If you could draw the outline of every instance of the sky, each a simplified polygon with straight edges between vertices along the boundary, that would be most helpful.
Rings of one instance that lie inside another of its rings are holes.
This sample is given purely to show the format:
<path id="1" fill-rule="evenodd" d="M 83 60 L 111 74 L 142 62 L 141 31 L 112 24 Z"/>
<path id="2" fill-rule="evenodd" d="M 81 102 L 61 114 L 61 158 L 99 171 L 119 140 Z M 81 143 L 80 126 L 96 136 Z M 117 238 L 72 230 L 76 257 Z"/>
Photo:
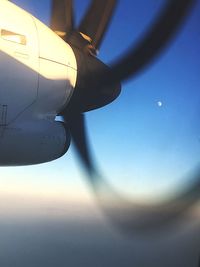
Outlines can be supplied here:
<path id="1" fill-rule="evenodd" d="M 196 59 L 199 51 L 198 40 L 199 31 L 197 27 L 199 2 L 178 35 L 159 58 L 135 78 L 124 83 L 121 96 L 113 103 L 106 107 L 87 114 L 87 126 L 92 149 L 98 166 L 105 178 L 123 194 L 131 198 L 139 197 L 141 199 L 145 197 L 152 198 L 162 197 L 184 184 L 183 180 L 188 182 L 188 174 L 198 167 L 200 147 L 200 135 L 198 121 L 198 109 L 199 97 L 197 89 L 199 84 L 199 80 L 197 72 L 200 63 Z M 134 1 L 134 5 L 126 1 L 120 1 L 114 17 L 99 54 L 100 59 L 109 64 L 121 55 L 132 45 L 136 44 L 151 24 L 165 1 L 149 1 L 148 4 L 144 1 Z M 71 147 L 65 156 L 57 161 L 39 166 L 2 169 L 5 178 L 2 182 L 8 184 L 9 178 L 12 184 L 18 184 L 14 174 L 19 172 L 19 176 L 23 177 L 21 183 L 27 186 L 31 183 L 36 183 L 41 188 L 50 182 L 52 186 L 57 186 L 59 181 L 62 188 L 69 185 L 77 191 L 77 184 L 84 182 L 84 174 Z M 27 10 L 48 25 L 50 13 L 50 1 L 39 1 L 18 0 L 13 1 Z M 75 1 L 75 6 L 77 22 L 82 15 L 89 1 Z M 58 181 L 55 176 L 59 177 Z M 155 195 L 155 187 L 157 192 Z"/>
<path id="2" fill-rule="evenodd" d="M 87 114 L 87 128 L 92 149 L 97 163 L 102 174 L 119 193 L 133 200 L 145 201 L 143 200 L 153 201 L 167 197 L 171 192 L 175 194 L 190 182 L 191 178 L 190 174 L 199 166 L 200 140 L 199 109 L 200 93 L 198 92 L 200 81 L 199 71 L 200 63 L 197 59 L 200 53 L 199 38 L 199 22 L 200 2 L 198 2 L 176 37 L 163 53 L 157 59 L 135 78 L 123 83 L 123 89 L 120 97 L 113 103 L 106 107 Z M 80 208 L 80 204 L 87 204 L 87 219 L 97 222 L 96 227 L 100 224 L 103 232 L 102 239 L 99 244 L 103 247 L 108 231 L 104 224 L 103 215 L 95 204 L 94 196 L 78 161 L 72 145 L 66 155 L 56 161 L 36 166 L 12 168 L 1 168 L 0 184 L 2 217 L 1 224 L 4 231 L 6 246 L 10 248 L 13 239 L 8 237 L 9 233 L 15 228 L 14 241 L 19 240 L 16 228 L 23 237 L 21 244 L 25 247 L 25 240 L 30 237 L 29 231 L 37 236 L 34 246 L 34 255 L 38 255 L 37 242 L 45 247 L 50 241 L 52 251 L 55 249 L 52 242 L 56 243 L 63 258 L 64 253 L 60 247 L 62 243 L 66 245 L 61 233 L 50 238 L 48 234 L 53 231 L 57 232 L 59 218 L 63 218 L 66 211 L 79 221 L 86 220 L 84 211 Z M 136 0 L 132 1 L 122 0 L 119 4 L 99 54 L 100 59 L 109 64 L 117 58 L 140 39 L 148 28 L 164 3 L 164 0 Z M 50 2 L 46 0 L 40 1 L 34 0 L 14 0 L 17 4 L 28 11 L 48 25 L 50 10 Z M 122 262 L 132 254 L 128 241 L 120 243 L 118 238 L 117 251 L 122 251 L 122 245 L 125 252 L 117 262 Z M 89 1 L 76 0 L 75 5 L 77 23 Z M 23 236 L 23 224 L 17 224 L 21 218 L 31 221 Z M 73 226 L 73 220 L 68 216 L 69 221 L 65 227 L 62 220 L 62 226 L 69 234 Z M 83 223 L 82 227 L 87 230 L 83 231 L 81 236 L 85 241 L 89 233 L 94 236 Z M 69 241 L 72 254 L 76 251 L 73 246 L 76 242 L 73 234 Z M 33 223 L 39 215 L 43 222 L 40 227 Z M 15 226 L 5 224 L 6 220 L 15 221 Z M 26 254 L 33 250 L 29 240 Z M 5 267 L 10 265 L 0 253 Z M 107 263 L 103 266 L 116 266 L 115 262 Z M 106 245 L 112 247 L 116 237 Z M 69 266 L 79 266 L 77 262 L 72 262 Z M 88 240 L 87 249 L 91 248 L 92 244 Z M 141 259 L 135 257 L 135 262 L 139 263 Z M 30 263 L 23 266 L 39 266 Z M 18 254 L 23 255 L 22 250 L 18 249 Z M 86 254 L 79 252 L 85 260 Z M 37 229 L 41 231 L 41 241 Z M 153 260 L 153 255 L 149 252 L 149 257 Z M 188 251 L 189 247 L 185 246 L 184 251 Z M 188 235 L 191 240 L 195 235 Z M 128 261 L 124 266 L 131 266 Z M 50 258 L 48 252 L 45 259 Z M 180 248 L 179 255 L 183 252 Z M 145 244 L 139 244 L 140 248 Z M 48 223 L 53 225 L 48 227 Z M 12 255 L 16 254 L 12 250 Z M 59 267 L 64 266 L 60 263 Z M 172 253 L 172 249 L 168 254 Z"/>

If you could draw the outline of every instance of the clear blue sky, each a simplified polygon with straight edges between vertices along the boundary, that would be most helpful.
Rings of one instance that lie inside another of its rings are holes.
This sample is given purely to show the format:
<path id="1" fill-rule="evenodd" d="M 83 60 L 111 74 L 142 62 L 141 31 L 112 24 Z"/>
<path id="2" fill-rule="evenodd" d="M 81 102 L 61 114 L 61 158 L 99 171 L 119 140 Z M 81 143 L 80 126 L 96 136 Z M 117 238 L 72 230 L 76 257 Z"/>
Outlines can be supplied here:
<path id="1" fill-rule="evenodd" d="M 123 84 L 123 90 L 119 99 L 111 105 L 99 110 L 87 114 L 87 124 L 91 143 L 97 162 L 105 177 L 122 193 L 128 193 L 129 197 L 140 196 L 160 196 L 167 192 L 181 187 L 187 179 L 182 179 L 199 165 L 200 143 L 199 107 L 200 97 L 199 89 L 200 81 L 199 71 L 200 67 L 199 56 L 200 52 L 199 37 L 199 23 L 200 1 L 197 5 L 176 38 L 158 59 L 136 78 Z M 54 162 L 38 166 L 18 168 L 2 168 L 0 178 L 1 190 L 11 190 L 18 191 L 23 190 L 27 192 L 55 192 L 59 195 L 66 190 L 81 199 L 81 193 L 87 186 L 84 175 L 77 161 L 72 147 L 69 152 L 62 158 Z M 122 0 L 119 5 L 99 55 L 102 60 L 108 63 L 125 51 L 129 45 L 138 40 L 149 26 L 165 1 L 161 0 L 134 0 Z M 49 1 L 45 0 L 40 1 L 30 0 L 17 0 L 13 1 L 33 14 L 47 24 L 49 20 Z M 89 1 L 76 0 L 76 7 L 78 19 Z"/>

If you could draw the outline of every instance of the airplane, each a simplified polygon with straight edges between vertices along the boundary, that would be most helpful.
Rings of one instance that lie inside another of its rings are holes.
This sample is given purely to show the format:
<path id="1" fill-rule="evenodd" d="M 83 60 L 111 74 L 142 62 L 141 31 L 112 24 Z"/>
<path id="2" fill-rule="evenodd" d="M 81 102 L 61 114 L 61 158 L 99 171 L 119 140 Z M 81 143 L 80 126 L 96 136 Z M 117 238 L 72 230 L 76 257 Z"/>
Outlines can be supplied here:
<path id="1" fill-rule="evenodd" d="M 118 1 L 114 0 L 93 0 L 77 28 L 74 25 L 73 0 L 52 0 L 51 22 L 49 27 L 18 6 L 7 0 L 0 0 L 0 152 L 0 166 L 21 166 L 38 164 L 48 162 L 63 156 L 68 150 L 72 139 L 82 162 L 88 174 L 91 183 L 95 191 L 99 191 L 96 184 L 104 182 L 99 176 L 91 156 L 85 128 L 85 113 L 102 107 L 109 104 L 119 97 L 121 90 L 121 83 L 135 76 L 152 62 L 166 47 L 176 34 L 195 2 L 194 0 L 169 0 L 162 12 L 142 40 L 128 52 L 112 66 L 108 66 L 98 59 L 98 52 Z M 170 213 L 177 213 L 191 204 L 191 200 L 185 201 L 186 192 L 179 198 L 184 200 Z M 62 121 L 56 121 L 57 116 L 62 117 Z M 196 185 L 189 192 L 196 190 Z M 154 212 L 154 207 L 148 212 Z M 158 209 L 165 211 L 162 206 Z"/>

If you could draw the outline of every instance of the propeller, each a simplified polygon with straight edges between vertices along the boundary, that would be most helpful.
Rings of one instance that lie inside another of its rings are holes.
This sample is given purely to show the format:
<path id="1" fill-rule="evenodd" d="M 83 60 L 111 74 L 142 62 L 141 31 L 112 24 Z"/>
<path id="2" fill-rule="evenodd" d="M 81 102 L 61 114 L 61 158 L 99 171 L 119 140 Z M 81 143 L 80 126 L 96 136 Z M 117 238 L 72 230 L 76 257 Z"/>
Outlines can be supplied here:
<path id="1" fill-rule="evenodd" d="M 104 0 L 98 1 L 100 0 L 93 0 L 95 1 L 91 1 L 91 4 L 81 22 L 78 29 L 81 34 L 82 34 L 84 38 L 88 39 L 91 44 L 94 48 L 94 49 L 98 49 L 99 48 L 109 24 L 110 21 L 115 8 L 118 1 L 114 0 Z"/>
<path id="2" fill-rule="evenodd" d="M 62 38 L 66 41 L 69 35 L 70 35 L 74 28 L 74 24 L 73 5 L 72 0 L 53 0 L 51 10 L 52 10 L 51 15 L 50 28 L 54 31 Z"/>
<path id="3" fill-rule="evenodd" d="M 178 197 L 163 204 L 150 207 L 134 205 L 117 194 L 106 182 L 101 176 L 94 163 L 91 155 L 87 138 L 85 123 L 84 112 L 101 107 L 108 104 L 117 98 L 121 91 L 121 82 L 135 76 L 152 62 L 170 42 L 175 35 L 189 13 L 190 9 L 196 1 L 194 0 L 168 0 L 163 10 L 143 39 L 109 68 L 96 57 L 96 52 L 99 48 L 104 37 L 114 10 L 118 1 L 110 0 L 92 0 L 88 9 L 79 26 L 75 29 L 73 24 L 74 18 L 72 1 L 53 0 L 52 11 L 51 28 L 55 31 L 70 44 L 76 56 L 78 68 L 78 76 L 77 83 L 74 94 L 66 108 L 59 114 L 63 116 L 65 124 L 70 128 L 73 141 L 80 159 L 88 175 L 89 180 L 101 204 L 113 219 L 127 228 L 148 229 L 178 217 L 196 201 L 199 197 L 199 171 L 195 176 L 197 182 L 184 192 L 180 193 Z M 115 203 L 115 205 L 109 205 L 109 203 Z"/>
<path id="4" fill-rule="evenodd" d="M 131 49 L 124 55 L 123 55 L 119 61 L 114 63 L 111 67 L 112 71 L 112 76 L 109 82 L 111 83 L 116 80 L 116 76 L 120 81 L 124 81 L 135 76 L 146 67 L 155 60 L 166 47 L 175 36 L 180 27 L 189 14 L 191 9 L 197 1 L 195 0 L 167 0 L 166 5 L 163 10 L 155 21 L 152 27 L 148 30 L 143 39 L 139 41 L 135 48 Z"/>
<path id="5" fill-rule="evenodd" d="M 86 131 L 85 121 L 85 117 L 84 114 L 80 113 L 76 113 L 68 117 L 64 116 L 65 120 L 65 123 L 69 126 L 71 134 L 73 138 L 73 141 L 75 145 L 82 162 L 86 169 L 88 173 L 89 177 L 95 177 L 96 173 L 97 173 L 92 160 L 91 154 L 89 149 Z"/>

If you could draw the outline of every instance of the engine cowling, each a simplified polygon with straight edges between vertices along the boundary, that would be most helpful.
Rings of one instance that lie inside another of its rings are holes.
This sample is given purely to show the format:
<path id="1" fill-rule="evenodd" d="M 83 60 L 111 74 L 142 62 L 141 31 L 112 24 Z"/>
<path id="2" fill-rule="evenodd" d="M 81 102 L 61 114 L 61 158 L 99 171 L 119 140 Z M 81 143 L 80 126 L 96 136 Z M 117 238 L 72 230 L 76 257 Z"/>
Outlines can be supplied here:
<path id="1" fill-rule="evenodd" d="M 19 166 L 43 163 L 59 158 L 67 151 L 70 144 L 70 133 L 65 128 L 61 122 L 56 122 L 55 117 L 69 102 L 75 88 L 77 76 L 77 65 L 75 56 L 71 47 L 46 26 L 38 20 L 25 11 L 8 1 L 0 1 L 0 166 Z"/>

